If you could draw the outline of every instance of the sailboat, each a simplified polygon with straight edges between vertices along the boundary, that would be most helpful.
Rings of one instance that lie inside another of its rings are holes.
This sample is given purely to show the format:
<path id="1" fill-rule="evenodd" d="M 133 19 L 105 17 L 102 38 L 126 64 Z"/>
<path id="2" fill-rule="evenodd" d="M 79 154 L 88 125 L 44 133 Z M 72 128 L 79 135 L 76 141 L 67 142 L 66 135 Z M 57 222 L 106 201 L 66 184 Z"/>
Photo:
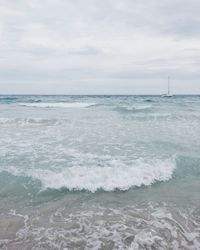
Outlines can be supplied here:
<path id="1" fill-rule="evenodd" d="M 168 77 L 168 92 L 167 93 L 162 95 L 162 97 L 173 97 L 173 96 L 170 92 L 170 77 Z"/>

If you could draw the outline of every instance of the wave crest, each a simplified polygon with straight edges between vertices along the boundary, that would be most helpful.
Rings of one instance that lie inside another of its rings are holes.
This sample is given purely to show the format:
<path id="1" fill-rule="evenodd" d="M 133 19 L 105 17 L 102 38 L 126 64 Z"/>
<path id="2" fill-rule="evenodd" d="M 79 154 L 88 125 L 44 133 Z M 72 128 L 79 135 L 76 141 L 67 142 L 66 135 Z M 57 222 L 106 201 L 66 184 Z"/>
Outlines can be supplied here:
<path id="1" fill-rule="evenodd" d="M 44 189 L 56 189 L 65 188 L 71 191 L 76 190 L 86 190 L 94 192 L 100 189 L 106 191 L 123 190 L 127 190 L 133 187 L 139 187 L 143 185 L 147 186 L 152 184 L 158 181 L 166 181 L 170 179 L 176 166 L 175 161 L 171 159 L 164 160 L 156 159 L 146 162 L 142 159 L 134 160 L 134 164 L 130 166 L 118 160 L 111 160 L 108 166 L 104 167 L 98 166 L 75 166 L 66 168 L 59 171 L 47 170 L 43 170 L 39 169 L 26 172 L 25 174 L 35 179 L 39 179 L 41 182 Z"/>
<path id="2" fill-rule="evenodd" d="M 53 103 L 19 103 L 20 106 L 30 107 L 41 108 L 85 108 L 96 105 L 96 103 L 89 103 L 79 102 L 75 102 L 69 103 L 71 102 L 55 102 Z"/>
<path id="3" fill-rule="evenodd" d="M 152 107 L 152 105 L 122 105 L 120 106 L 119 106 L 115 109 L 118 111 L 124 113 L 132 113 L 143 112 L 145 113 L 151 111 Z"/>

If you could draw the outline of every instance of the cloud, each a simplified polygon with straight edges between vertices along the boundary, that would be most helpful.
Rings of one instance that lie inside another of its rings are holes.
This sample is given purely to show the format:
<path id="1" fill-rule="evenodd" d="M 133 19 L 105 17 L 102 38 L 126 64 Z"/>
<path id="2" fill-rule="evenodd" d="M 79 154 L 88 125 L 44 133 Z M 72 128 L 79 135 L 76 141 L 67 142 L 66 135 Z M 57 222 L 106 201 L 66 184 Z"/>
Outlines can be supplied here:
<path id="1" fill-rule="evenodd" d="M 71 81 L 76 81 L 76 90 L 81 93 L 84 89 L 97 89 L 100 84 L 102 89 L 115 92 L 119 81 L 124 83 L 124 89 L 129 88 L 132 79 L 132 89 L 136 86 L 135 80 L 145 79 L 145 83 L 141 83 L 141 91 L 152 86 L 153 90 L 153 80 L 166 78 L 169 74 L 178 81 L 187 79 L 191 89 L 200 90 L 199 78 L 200 48 L 200 18 L 199 14 L 200 4 L 198 0 L 107 0 L 84 0 L 69 1 L 59 0 L 55 1 L 51 0 L 27 0 L 11 1 L 2 0 L 0 8 L 0 86 L 2 92 L 18 92 L 21 81 L 27 92 L 34 90 L 30 85 L 35 82 L 34 92 L 43 92 L 48 91 L 48 82 L 51 87 L 54 81 L 63 92 L 67 82 L 66 94 L 72 85 Z M 181 91 L 181 85 L 177 86 L 177 92 Z"/>

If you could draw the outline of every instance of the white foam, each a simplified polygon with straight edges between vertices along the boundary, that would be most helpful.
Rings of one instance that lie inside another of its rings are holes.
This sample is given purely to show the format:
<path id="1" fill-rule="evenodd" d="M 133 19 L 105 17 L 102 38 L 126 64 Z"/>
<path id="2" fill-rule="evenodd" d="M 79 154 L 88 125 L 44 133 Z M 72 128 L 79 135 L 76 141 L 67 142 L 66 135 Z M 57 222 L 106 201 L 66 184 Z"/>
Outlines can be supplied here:
<path id="1" fill-rule="evenodd" d="M 20 106 L 30 107 L 43 108 L 86 108 L 91 106 L 96 105 L 96 103 L 92 103 L 76 102 L 71 102 L 73 103 L 67 102 L 56 102 L 52 103 L 19 103 Z"/>
<path id="2" fill-rule="evenodd" d="M 12 124 L 10 125 L 17 124 L 22 126 L 31 125 L 29 124 L 36 125 L 50 125 L 59 124 L 63 122 L 67 122 L 69 120 L 65 119 L 58 119 L 54 118 L 48 119 L 39 118 L 33 117 L 35 118 L 30 117 L 22 118 L 6 118 L 0 117 L 0 125 L 7 125 Z"/>
<path id="3" fill-rule="evenodd" d="M 134 105 L 122 105 L 122 107 L 129 111 L 138 110 L 138 111 L 141 110 L 151 109 L 152 107 L 152 105 L 142 105 L 136 104 Z"/>
<path id="4" fill-rule="evenodd" d="M 143 110 L 152 108 L 152 105 L 137 105 L 132 107 L 134 108 L 132 109 L 139 110 Z"/>
<path id="5" fill-rule="evenodd" d="M 15 211 L 10 211 L 9 215 L 15 223 L 17 216 L 24 220 L 24 226 L 17 231 L 15 238 L 11 240 L 7 239 L 0 240 L 1 246 L 5 249 L 25 249 L 27 244 L 35 249 L 39 249 L 43 246 L 53 249 L 78 249 L 83 246 L 87 249 L 99 249 L 103 246 L 107 249 L 125 249 L 129 250 L 150 249 L 200 249 L 199 229 L 198 216 L 194 213 L 196 209 L 191 209 L 188 211 L 182 208 L 178 209 L 164 204 L 146 203 L 142 206 L 138 204 L 122 207 L 116 207 L 116 204 L 110 205 L 109 203 L 109 208 L 88 202 L 83 203 L 83 205 L 71 207 L 66 205 L 66 200 L 57 200 L 55 204 L 49 203 L 42 206 L 41 208 L 43 212 L 45 207 L 45 214 L 39 210 L 31 216 L 19 214 Z M 182 220 L 185 213 L 187 220 Z"/>
<path id="6" fill-rule="evenodd" d="M 175 160 L 162 160 L 154 159 L 149 162 L 145 162 L 144 160 L 139 159 L 134 161 L 133 165 L 130 166 L 118 160 L 111 160 L 106 167 L 96 166 L 77 166 L 69 167 L 58 171 L 48 170 L 42 170 L 38 169 L 32 170 L 27 171 L 25 174 L 40 180 L 44 188 L 45 189 L 50 188 L 55 189 L 66 188 L 70 190 L 88 190 L 94 192 L 100 189 L 107 191 L 113 191 L 117 189 L 122 190 L 127 190 L 132 187 L 139 187 L 143 185 L 149 186 L 157 181 L 166 181 L 170 179 L 172 175 L 175 168 Z"/>

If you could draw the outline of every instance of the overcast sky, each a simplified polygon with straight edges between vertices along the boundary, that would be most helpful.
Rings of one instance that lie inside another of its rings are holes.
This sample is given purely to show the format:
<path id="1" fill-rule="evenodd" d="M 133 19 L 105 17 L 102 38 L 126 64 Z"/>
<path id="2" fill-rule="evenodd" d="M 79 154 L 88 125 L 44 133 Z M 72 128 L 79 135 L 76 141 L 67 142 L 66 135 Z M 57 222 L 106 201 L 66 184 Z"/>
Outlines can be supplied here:
<path id="1" fill-rule="evenodd" d="M 5 94 L 116 94 L 159 94 L 166 91 L 167 83 L 167 75 L 171 76 L 172 92 L 177 93 L 200 93 L 200 0 L 194 0 L 0 0 L 0 93 Z"/>

